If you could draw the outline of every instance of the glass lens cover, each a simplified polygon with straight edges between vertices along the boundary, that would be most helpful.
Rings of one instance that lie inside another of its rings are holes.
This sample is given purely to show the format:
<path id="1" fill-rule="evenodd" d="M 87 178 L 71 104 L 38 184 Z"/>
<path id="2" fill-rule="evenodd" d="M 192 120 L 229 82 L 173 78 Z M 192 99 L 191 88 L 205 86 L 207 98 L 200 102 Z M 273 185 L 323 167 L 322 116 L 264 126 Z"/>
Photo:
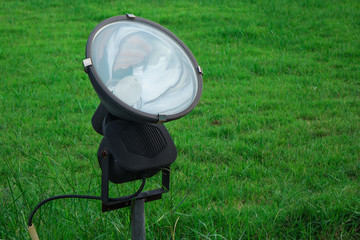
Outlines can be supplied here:
<path id="1" fill-rule="evenodd" d="M 164 32 L 157 28 L 145 23 L 132 21 L 121 20 L 107 25 L 99 30 L 94 37 L 91 46 L 91 57 L 93 65 L 100 79 L 110 92 L 123 102 L 135 109 L 151 114 L 163 114 L 168 115 L 180 113 L 191 105 L 195 98 L 198 90 L 198 78 L 193 64 L 190 58 L 183 48 L 172 38 Z"/>

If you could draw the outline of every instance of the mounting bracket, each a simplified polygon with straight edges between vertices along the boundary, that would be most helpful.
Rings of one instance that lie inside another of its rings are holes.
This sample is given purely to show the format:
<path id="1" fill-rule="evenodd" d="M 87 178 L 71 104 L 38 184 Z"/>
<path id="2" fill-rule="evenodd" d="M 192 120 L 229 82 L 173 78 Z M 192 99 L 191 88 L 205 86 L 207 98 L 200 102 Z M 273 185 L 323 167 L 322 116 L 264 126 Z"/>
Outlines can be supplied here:
<path id="1" fill-rule="evenodd" d="M 121 208 L 127 207 L 132 205 L 132 201 L 140 199 L 144 199 L 146 203 L 147 202 L 154 201 L 162 198 L 162 193 L 168 192 L 170 185 L 170 166 L 162 169 L 162 187 L 157 189 L 139 193 L 139 194 L 132 198 L 126 196 L 118 198 L 109 198 L 109 159 L 106 154 L 101 156 L 102 160 L 102 170 L 101 189 L 102 211 L 103 212 L 114 210 Z"/>

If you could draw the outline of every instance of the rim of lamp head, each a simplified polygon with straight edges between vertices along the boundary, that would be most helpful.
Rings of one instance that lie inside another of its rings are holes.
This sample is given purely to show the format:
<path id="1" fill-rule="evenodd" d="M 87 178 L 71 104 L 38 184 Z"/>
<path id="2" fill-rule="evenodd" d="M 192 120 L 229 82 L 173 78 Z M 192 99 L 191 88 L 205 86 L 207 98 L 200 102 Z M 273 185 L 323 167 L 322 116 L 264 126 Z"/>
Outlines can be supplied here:
<path id="1" fill-rule="evenodd" d="M 178 119 L 189 113 L 198 103 L 201 96 L 203 84 L 202 71 L 195 58 L 188 47 L 173 33 L 161 25 L 147 19 L 135 16 L 131 14 L 127 14 L 125 15 L 112 17 L 104 20 L 95 27 L 88 38 L 86 46 L 86 58 L 84 61 L 85 71 L 87 72 L 91 82 L 101 101 L 105 108 L 113 115 L 120 118 L 132 121 L 158 123 L 162 123 Z M 175 114 L 164 115 L 160 113 L 156 115 L 144 112 L 134 108 L 126 104 L 113 94 L 105 85 L 99 76 L 95 68 L 91 62 L 91 48 L 94 38 L 100 29 L 111 23 L 117 22 L 118 21 L 132 21 L 139 22 L 150 25 L 150 26 L 159 30 L 167 35 L 177 43 L 185 52 L 191 62 L 197 76 L 197 82 L 198 86 L 196 95 L 193 101 L 186 109 Z M 90 58 L 90 63 L 85 63 Z"/>

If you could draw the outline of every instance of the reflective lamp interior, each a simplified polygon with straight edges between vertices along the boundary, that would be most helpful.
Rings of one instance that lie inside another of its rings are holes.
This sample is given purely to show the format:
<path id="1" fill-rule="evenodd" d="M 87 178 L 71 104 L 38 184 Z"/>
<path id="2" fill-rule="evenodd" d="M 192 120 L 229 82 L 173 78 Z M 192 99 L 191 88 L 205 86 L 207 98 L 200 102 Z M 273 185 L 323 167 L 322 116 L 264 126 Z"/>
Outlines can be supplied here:
<path id="1" fill-rule="evenodd" d="M 93 39 L 91 46 L 91 56 L 93 65 L 101 80 L 108 89 L 115 96 L 123 102 L 136 109 L 151 114 L 164 114 L 168 115 L 178 113 L 184 110 L 190 106 L 195 99 L 198 88 L 198 81 L 194 66 L 191 60 L 181 46 L 173 39 L 160 30 L 146 23 L 131 21 L 121 20 L 105 26 L 98 31 Z"/>

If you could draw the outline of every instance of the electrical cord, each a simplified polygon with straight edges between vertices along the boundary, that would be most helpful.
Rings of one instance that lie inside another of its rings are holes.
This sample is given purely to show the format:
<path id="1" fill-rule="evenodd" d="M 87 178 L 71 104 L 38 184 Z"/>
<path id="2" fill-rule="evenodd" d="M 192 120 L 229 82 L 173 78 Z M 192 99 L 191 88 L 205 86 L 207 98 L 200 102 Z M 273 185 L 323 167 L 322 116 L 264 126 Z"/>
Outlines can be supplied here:
<path id="1" fill-rule="evenodd" d="M 28 226 L 31 226 L 32 224 L 32 219 L 37 210 L 44 204 L 50 201 L 58 199 L 69 198 L 77 198 L 88 199 L 101 200 L 101 197 L 94 196 L 82 195 L 57 195 L 59 196 L 54 196 L 46 199 L 40 202 L 35 208 L 30 215 L 29 219 L 28 220 Z"/>
<path id="2" fill-rule="evenodd" d="M 30 235 L 32 235 L 31 231 L 34 231 L 35 236 L 37 237 L 32 239 L 38 239 L 35 229 L 33 228 L 32 221 L 34 215 L 39 208 L 44 204 L 53 200 L 59 199 L 70 198 L 88 199 L 97 200 L 102 200 L 101 197 L 96 196 L 84 195 L 59 195 L 57 196 L 51 197 L 44 200 L 39 203 L 32 212 L 29 217 L 28 222 L 28 230 L 29 228 Z M 139 189 L 134 193 L 130 195 L 118 198 L 109 198 L 109 201 L 112 202 L 122 201 L 129 200 L 136 197 L 143 189 L 145 185 L 146 179 L 147 178 L 142 178 L 142 183 Z"/>

